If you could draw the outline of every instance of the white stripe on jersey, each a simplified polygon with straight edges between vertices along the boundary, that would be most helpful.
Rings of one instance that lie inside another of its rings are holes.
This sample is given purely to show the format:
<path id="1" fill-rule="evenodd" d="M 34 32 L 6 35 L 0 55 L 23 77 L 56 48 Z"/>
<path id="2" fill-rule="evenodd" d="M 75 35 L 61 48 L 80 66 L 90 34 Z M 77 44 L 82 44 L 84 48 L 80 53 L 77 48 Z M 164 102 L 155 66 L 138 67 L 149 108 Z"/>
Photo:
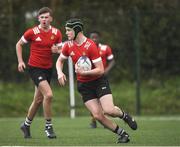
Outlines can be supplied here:
<path id="1" fill-rule="evenodd" d="M 72 47 L 73 45 L 73 41 L 69 41 L 67 42 L 69 47 Z"/>
<path id="2" fill-rule="evenodd" d="M 52 33 L 56 35 L 57 35 L 57 29 L 56 28 L 52 28 Z"/>
<path id="3" fill-rule="evenodd" d="M 23 35 L 21 38 L 21 39 L 24 43 L 28 43 L 28 42 L 24 37 Z"/>
<path id="4" fill-rule="evenodd" d="M 94 63 L 101 61 L 102 61 L 101 57 L 98 58 L 91 61 Z"/>
<path id="5" fill-rule="evenodd" d="M 33 30 L 33 31 L 35 35 L 39 33 L 40 33 L 40 31 L 38 27 L 34 27 Z"/>
<path id="6" fill-rule="evenodd" d="M 84 49 L 85 47 L 88 51 L 88 49 L 91 44 L 91 43 L 87 41 L 85 45 L 84 44 Z"/>
<path id="7" fill-rule="evenodd" d="M 112 54 L 106 58 L 109 60 L 112 60 L 114 57 Z"/>
<path id="8" fill-rule="evenodd" d="M 104 51 L 107 49 L 107 45 L 99 44 L 100 49 Z"/>

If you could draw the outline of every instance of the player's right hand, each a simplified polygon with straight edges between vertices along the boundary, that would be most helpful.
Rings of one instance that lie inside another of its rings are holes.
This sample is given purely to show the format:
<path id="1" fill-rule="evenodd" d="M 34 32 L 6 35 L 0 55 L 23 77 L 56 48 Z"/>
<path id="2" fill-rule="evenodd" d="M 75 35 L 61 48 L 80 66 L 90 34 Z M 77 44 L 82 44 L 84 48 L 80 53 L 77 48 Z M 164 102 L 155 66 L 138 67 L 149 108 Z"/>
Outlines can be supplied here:
<path id="1" fill-rule="evenodd" d="M 61 86 L 64 86 L 66 81 L 66 77 L 64 73 L 60 73 L 62 74 L 58 74 L 58 81 Z"/>
<path id="2" fill-rule="evenodd" d="M 23 62 L 19 62 L 18 67 L 18 71 L 20 72 L 24 72 L 24 70 L 26 67 L 25 63 Z"/>

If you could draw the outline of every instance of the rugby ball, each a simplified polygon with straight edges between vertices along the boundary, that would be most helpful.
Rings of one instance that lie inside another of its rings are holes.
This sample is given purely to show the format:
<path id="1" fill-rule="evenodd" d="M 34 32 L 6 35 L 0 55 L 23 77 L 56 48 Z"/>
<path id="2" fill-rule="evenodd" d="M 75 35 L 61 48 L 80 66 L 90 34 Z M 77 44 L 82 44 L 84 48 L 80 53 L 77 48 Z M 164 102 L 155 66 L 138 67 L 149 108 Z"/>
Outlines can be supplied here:
<path id="1" fill-rule="evenodd" d="M 90 60 L 87 56 L 81 56 L 78 60 L 77 62 L 77 66 L 81 68 L 83 71 L 87 71 L 91 70 L 92 66 L 92 64 Z"/>

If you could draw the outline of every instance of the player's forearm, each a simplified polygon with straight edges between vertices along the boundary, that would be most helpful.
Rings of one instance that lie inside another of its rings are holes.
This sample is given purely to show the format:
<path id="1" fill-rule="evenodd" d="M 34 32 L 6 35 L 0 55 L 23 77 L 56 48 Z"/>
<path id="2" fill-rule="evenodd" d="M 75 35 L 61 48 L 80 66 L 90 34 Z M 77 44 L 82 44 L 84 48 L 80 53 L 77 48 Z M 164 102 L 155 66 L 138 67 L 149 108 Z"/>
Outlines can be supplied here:
<path id="1" fill-rule="evenodd" d="M 102 63 L 102 61 L 100 62 L 98 62 L 94 64 L 95 66 L 95 68 L 88 71 L 84 71 L 86 72 L 84 74 L 88 76 L 100 76 L 104 74 L 104 67 Z"/>
<path id="2" fill-rule="evenodd" d="M 63 63 L 64 62 L 60 61 L 59 57 L 56 63 L 56 68 L 58 76 L 59 75 L 63 73 L 62 71 L 63 69 Z"/>
<path id="3" fill-rule="evenodd" d="M 111 69 L 112 69 L 115 64 L 115 61 L 113 59 L 112 62 L 111 60 L 105 70 L 105 74 L 108 74 Z"/>
<path id="4" fill-rule="evenodd" d="M 22 51 L 22 47 L 18 42 L 16 45 L 16 51 L 18 62 L 18 63 L 23 62 Z"/>
<path id="5" fill-rule="evenodd" d="M 83 75 L 84 74 L 86 76 L 99 76 L 104 74 L 104 68 L 95 68 L 93 69 L 88 71 L 84 71 Z"/>

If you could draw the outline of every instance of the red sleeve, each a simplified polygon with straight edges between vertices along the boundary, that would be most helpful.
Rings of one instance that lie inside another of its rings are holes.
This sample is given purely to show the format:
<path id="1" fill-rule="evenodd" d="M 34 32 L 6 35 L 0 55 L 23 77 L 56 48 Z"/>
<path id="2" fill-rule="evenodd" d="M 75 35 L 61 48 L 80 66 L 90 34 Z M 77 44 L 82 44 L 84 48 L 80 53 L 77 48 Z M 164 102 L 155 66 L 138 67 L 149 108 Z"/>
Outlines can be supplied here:
<path id="1" fill-rule="evenodd" d="M 108 60 L 112 60 L 114 57 L 113 52 L 112 54 L 112 49 L 108 46 L 107 45 L 106 56 L 107 61 Z"/>
<path id="2" fill-rule="evenodd" d="M 61 52 L 63 56 L 67 58 L 69 55 L 69 49 L 68 42 L 65 42 L 62 48 L 62 51 Z"/>
<path id="3" fill-rule="evenodd" d="M 111 55 L 112 55 L 112 50 L 108 45 L 107 47 L 107 57 Z"/>
<path id="4" fill-rule="evenodd" d="M 57 37 L 57 44 L 58 44 L 62 42 L 62 34 L 60 30 L 58 30 Z"/>
<path id="5" fill-rule="evenodd" d="M 32 37 L 34 34 L 32 29 L 28 29 L 24 34 L 23 36 L 25 40 L 29 42 L 30 40 L 31 42 Z"/>

